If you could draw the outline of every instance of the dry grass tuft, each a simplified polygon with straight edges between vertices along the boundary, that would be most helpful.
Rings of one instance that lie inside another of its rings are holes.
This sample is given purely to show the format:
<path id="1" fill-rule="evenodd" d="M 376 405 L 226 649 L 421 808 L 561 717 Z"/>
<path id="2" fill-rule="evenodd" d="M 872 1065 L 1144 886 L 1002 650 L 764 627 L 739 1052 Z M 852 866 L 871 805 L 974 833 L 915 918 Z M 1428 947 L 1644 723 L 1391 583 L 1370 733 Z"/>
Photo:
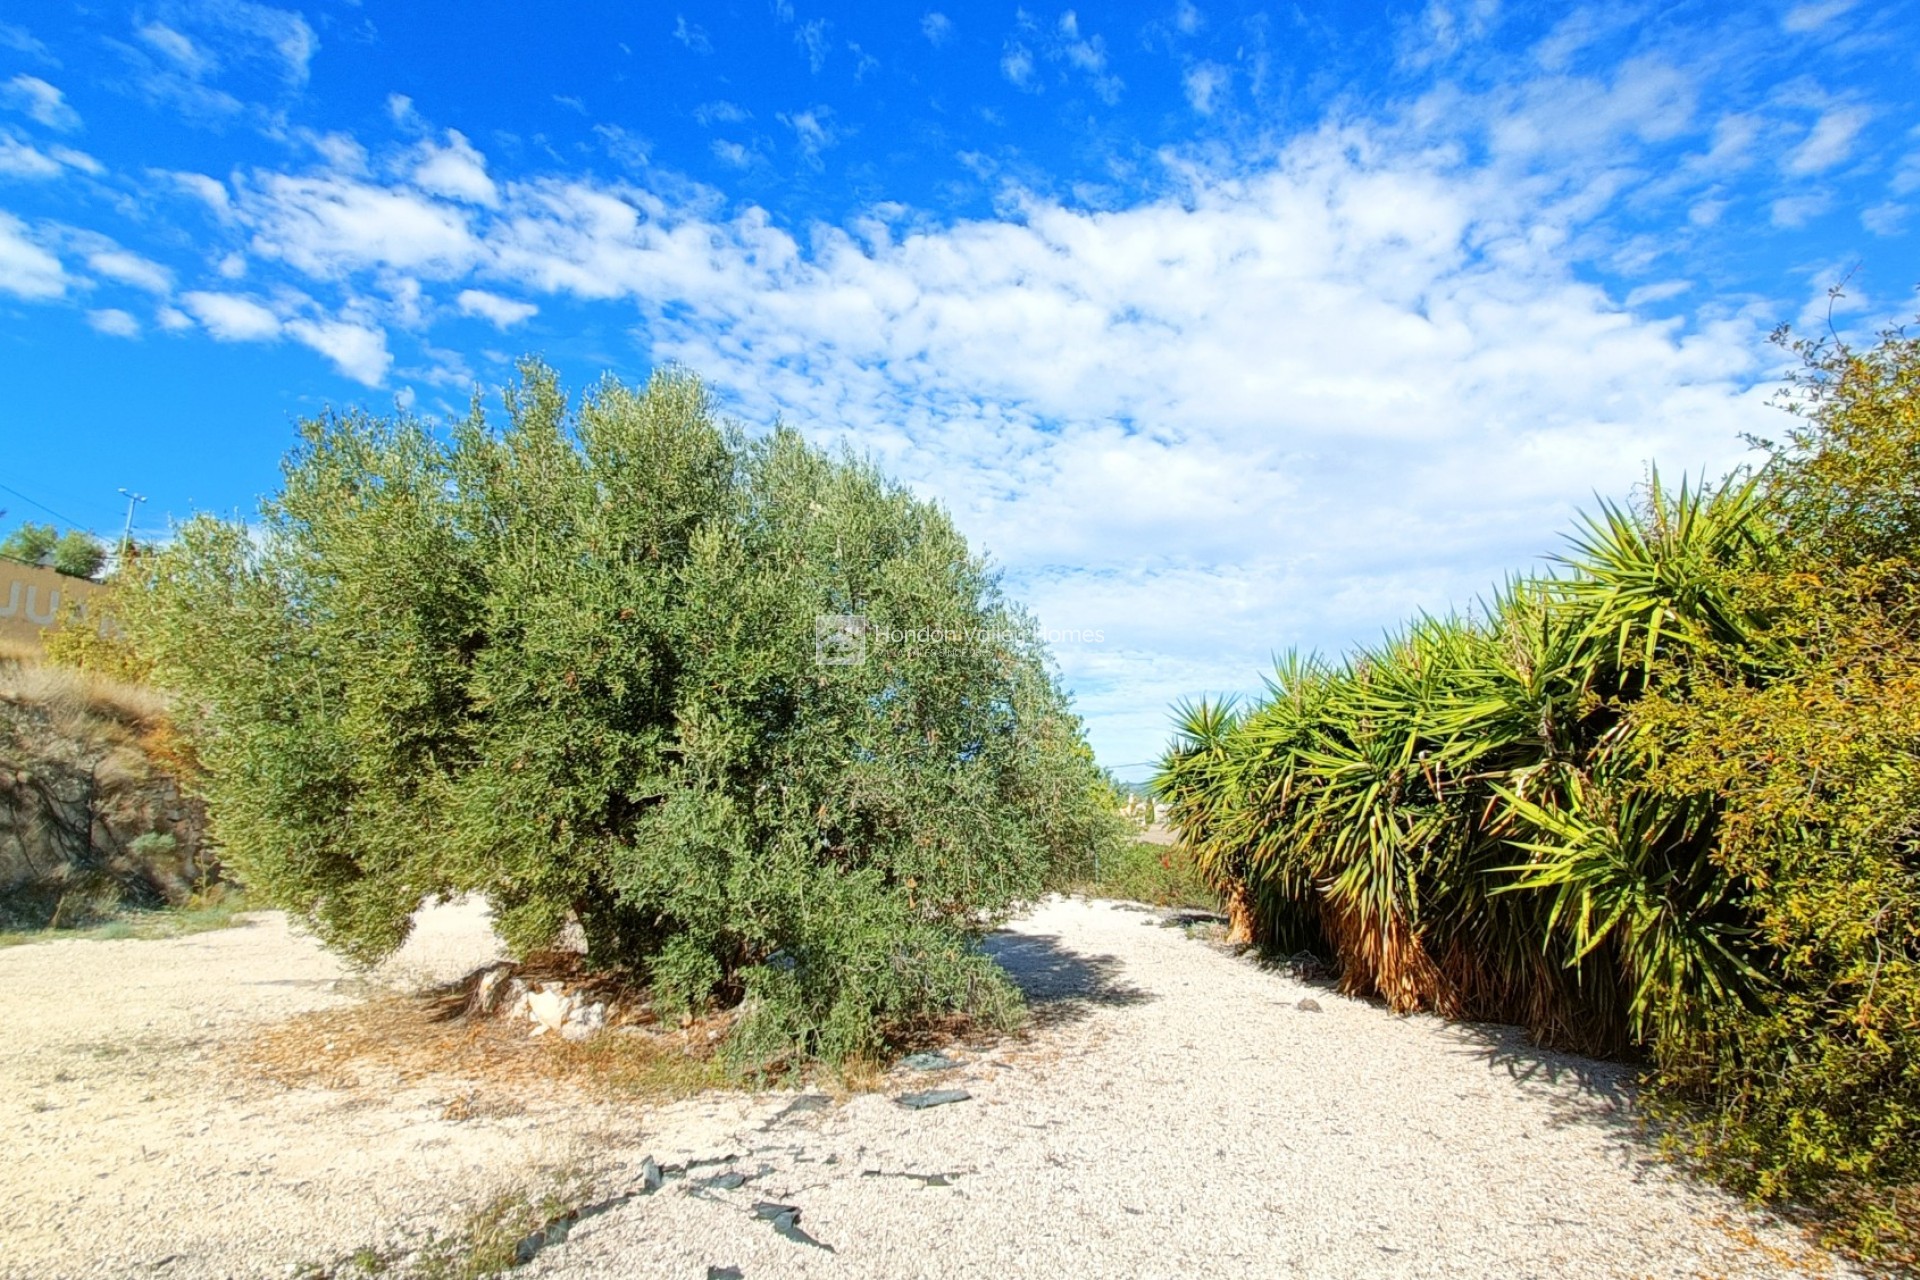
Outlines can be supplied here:
<path id="1" fill-rule="evenodd" d="M 725 1034 L 710 1021 L 672 1030 L 635 1023 L 611 1027 L 590 1041 L 575 1043 L 551 1035 L 532 1037 L 527 1022 L 449 1012 L 451 988 L 421 996 L 382 993 L 350 1007 L 307 1013 L 269 1028 L 236 1047 L 235 1062 L 244 1072 L 288 1086 L 348 1090 L 437 1079 L 455 1082 L 467 1091 L 449 1109 L 449 1118 L 499 1113 L 519 1098 L 567 1087 L 615 1097 L 676 1098 L 729 1083 L 715 1052 Z"/>
<path id="2" fill-rule="evenodd" d="M 170 730 L 169 701 L 164 694 L 148 686 L 132 684 L 95 673 L 81 672 L 44 663 L 37 650 L 11 643 L 0 654 L 0 698 L 24 707 L 42 709 L 55 728 L 78 737 L 104 726 L 121 732 L 114 736 L 142 737 Z"/>

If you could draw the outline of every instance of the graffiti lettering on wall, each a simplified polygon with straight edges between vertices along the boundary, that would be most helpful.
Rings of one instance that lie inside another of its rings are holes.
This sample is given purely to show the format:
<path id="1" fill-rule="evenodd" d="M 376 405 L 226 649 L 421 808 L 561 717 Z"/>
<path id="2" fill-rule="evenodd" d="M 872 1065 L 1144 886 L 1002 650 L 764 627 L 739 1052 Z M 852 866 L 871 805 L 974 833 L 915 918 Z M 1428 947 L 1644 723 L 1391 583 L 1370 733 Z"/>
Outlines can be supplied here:
<path id="1" fill-rule="evenodd" d="M 0 559 L 0 636 L 36 641 L 42 631 L 70 618 L 95 623 L 104 633 L 112 629 L 111 621 L 102 613 L 97 619 L 89 614 L 89 605 L 94 603 L 102 588 L 92 581 L 61 575 L 51 569 Z"/>

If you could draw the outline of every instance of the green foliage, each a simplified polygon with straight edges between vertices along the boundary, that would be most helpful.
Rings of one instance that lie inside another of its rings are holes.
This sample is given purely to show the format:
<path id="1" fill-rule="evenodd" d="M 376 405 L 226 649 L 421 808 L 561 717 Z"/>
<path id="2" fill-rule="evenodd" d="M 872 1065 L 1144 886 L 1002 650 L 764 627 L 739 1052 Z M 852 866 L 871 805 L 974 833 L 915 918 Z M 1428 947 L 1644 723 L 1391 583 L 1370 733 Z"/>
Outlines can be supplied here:
<path id="1" fill-rule="evenodd" d="M 53 551 L 59 540 L 58 530 L 52 524 L 42 525 L 26 521 L 0 542 L 0 554 L 29 563 L 37 564 Z"/>
<path id="2" fill-rule="evenodd" d="M 1056 881 L 1058 891 L 1170 907 L 1187 907 L 1218 910 L 1222 901 L 1207 877 L 1201 873 L 1190 847 L 1135 840 L 1103 853 L 1096 866 L 1091 861 Z"/>
<path id="3" fill-rule="evenodd" d="M 1124 831 L 1033 629 L 943 514 L 857 461 L 825 457 L 787 429 L 750 442 L 718 423 L 696 379 L 663 373 L 641 393 L 608 380 L 573 410 L 549 370 L 529 364 L 499 427 L 476 410 L 443 441 L 418 423 L 349 416 L 312 421 L 257 529 L 197 518 L 140 566 L 142 587 L 125 606 L 127 625 L 162 683 L 181 692 L 216 834 L 248 885 L 309 920 L 329 943 L 368 961 L 396 948 L 423 897 L 483 892 L 513 947 L 544 948 L 571 919 L 585 932 L 591 963 L 639 975 L 673 1011 L 745 1001 L 735 1045 L 756 1063 L 797 1051 L 842 1058 L 872 1051 L 904 1023 L 944 1014 L 1006 1015 L 1012 990 L 975 943 L 985 922 L 1039 892 L 1050 864 Z M 864 615 L 873 626 L 865 662 L 824 665 L 815 652 L 821 615 Z M 936 641 L 893 643 L 893 634 L 938 632 Z"/>
<path id="4" fill-rule="evenodd" d="M 99 540 L 81 530 L 69 530 L 59 538 L 52 548 L 53 566 L 57 572 L 73 577 L 92 578 L 99 572 L 106 560 L 106 550 Z"/>
<path id="5" fill-rule="evenodd" d="M 106 559 L 106 550 L 98 540 L 84 531 L 72 529 L 62 534 L 52 524 L 40 525 L 29 522 L 21 525 L 0 542 L 0 555 L 35 564 L 48 559 L 55 570 L 68 576 L 91 578 L 99 572 Z"/>
<path id="6" fill-rule="evenodd" d="M 1339 961 L 1345 989 L 1451 1015 L 1519 1021 L 1541 1040 L 1588 1050 L 1650 1052 L 1656 1093 L 1694 1157 L 1749 1192 L 1821 1204 L 1852 1245 L 1881 1255 L 1920 1256 L 1920 684 L 1920 343 L 1894 332 L 1868 352 L 1795 343 L 1806 365 L 1788 397 L 1801 422 L 1761 474 L 1671 491 L 1654 474 L 1637 502 L 1586 520 L 1552 578 L 1508 584 L 1474 620 L 1424 619 L 1338 665 L 1288 658 L 1261 703 L 1247 708 L 1187 707 L 1157 782 L 1202 866 L 1225 893 L 1253 904 L 1259 934 L 1285 945 L 1310 934 Z"/>
<path id="7" fill-rule="evenodd" d="M 1664 1096 L 1682 1105 L 1684 1146 L 1705 1164 L 1760 1197 L 1796 1197 L 1826 1208 L 1845 1238 L 1862 1249 L 1920 1264 L 1920 503 L 1912 484 L 1920 454 L 1920 343 L 1894 332 L 1869 351 L 1795 343 L 1805 365 L 1790 403 L 1803 423 L 1774 451 L 1769 487 L 1788 553 L 1735 583 L 1750 608 L 1769 619 L 1766 663 L 1742 653 L 1704 654 L 1688 664 L 1683 693 L 1650 699 L 1636 715 L 1653 761 L 1651 781 L 1670 795 L 1712 795 L 1721 812 L 1716 857 L 1752 888 L 1744 903 L 1773 980 L 1761 1002 L 1710 1002 L 1700 1025 L 1656 1045 Z"/>
<path id="8" fill-rule="evenodd" d="M 116 625 L 100 626 L 101 616 L 111 618 L 117 614 L 118 592 L 110 585 L 91 600 L 69 606 L 58 625 L 42 633 L 43 657 L 51 665 L 92 674 L 131 685 L 145 684 L 152 674 L 152 664 L 135 650 L 127 636 Z"/>

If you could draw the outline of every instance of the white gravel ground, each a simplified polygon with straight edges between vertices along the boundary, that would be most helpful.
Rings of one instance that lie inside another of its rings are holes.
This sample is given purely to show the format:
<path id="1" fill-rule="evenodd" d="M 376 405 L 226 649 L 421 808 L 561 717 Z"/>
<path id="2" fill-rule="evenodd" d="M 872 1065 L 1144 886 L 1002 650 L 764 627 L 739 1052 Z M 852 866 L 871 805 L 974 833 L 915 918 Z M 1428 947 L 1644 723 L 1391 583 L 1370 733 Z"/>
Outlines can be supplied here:
<path id="1" fill-rule="evenodd" d="M 1515 1031 L 1405 1017 L 1270 973 L 1194 940 L 1135 908 L 1053 900 L 996 940 L 1001 959 L 1033 990 L 1045 1028 L 1026 1049 L 968 1055 L 966 1066 L 932 1077 L 899 1070 L 889 1095 L 930 1087 L 966 1089 L 971 1100 L 913 1112 L 882 1095 L 717 1134 L 704 1119 L 682 1131 L 667 1111 L 645 1145 L 661 1164 L 735 1157 L 694 1171 L 701 1178 L 731 1169 L 754 1176 L 737 1191 L 698 1187 L 681 1178 L 580 1222 L 564 1243 L 538 1255 L 528 1273 L 545 1277 L 707 1277 L 709 1267 L 737 1267 L 744 1277 L 1442 1277 L 1757 1276 L 1833 1273 L 1832 1261 L 1721 1196 L 1676 1179 L 1636 1136 L 1618 1068 L 1530 1050 Z M 799 1206 L 799 1226 L 831 1251 L 787 1240 L 750 1212 L 755 1201 Z"/>
<path id="2" fill-rule="evenodd" d="M 222 1078 L 217 1045 L 249 1024 L 355 998 L 338 965 L 271 915 L 240 929 L 165 942 L 65 942 L 0 951 L 0 1117 L 10 1138 L 0 1177 L 0 1276 L 276 1276 L 458 1223 L 468 1207 L 503 1186 L 540 1191 L 543 1167 L 582 1162 L 595 1176 L 580 1219 L 517 1274 L 530 1277 L 742 1277 L 1761 1276 L 1847 1273 L 1794 1234 L 1668 1172 L 1636 1133 L 1618 1068 L 1529 1050 L 1514 1031 L 1398 1017 L 1237 960 L 1133 907 L 1052 900 L 995 939 L 996 950 L 1034 995 L 1039 1026 L 1026 1040 L 954 1055 L 963 1066 L 935 1074 L 896 1069 L 884 1093 L 792 1112 L 793 1095 L 710 1095 L 640 1113 L 576 1100 L 499 1118 L 445 1119 L 448 1090 L 433 1086 L 333 1092 Z M 387 976 L 408 982 L 457 973 L 491 953 L 484 915 L 470 908 L 435 913 Z M 924 1088 L 964 1088 L 970 1100 L 914 1112 L 892 1098 Z M 799 1206 L 803 1244 L 753 1214 L 756 1202 Z M 645 1195 L 647 1157 L 668 1168 L 663 1186 Z"/>

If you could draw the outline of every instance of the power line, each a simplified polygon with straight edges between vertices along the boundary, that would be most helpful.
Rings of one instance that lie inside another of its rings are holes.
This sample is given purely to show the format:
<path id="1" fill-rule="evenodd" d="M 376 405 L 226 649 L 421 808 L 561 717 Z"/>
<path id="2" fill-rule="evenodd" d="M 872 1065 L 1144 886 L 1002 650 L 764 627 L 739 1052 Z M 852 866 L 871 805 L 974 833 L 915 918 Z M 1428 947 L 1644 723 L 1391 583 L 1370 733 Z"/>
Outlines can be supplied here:
<path id="1" fill-rule="evenodd" d="M 0 490 L 7 492 L 74 528 L 85 529 L 89 528 L 84 523 L 48 507 L 16 489 L 4 484 L 0 484 Z"/>

